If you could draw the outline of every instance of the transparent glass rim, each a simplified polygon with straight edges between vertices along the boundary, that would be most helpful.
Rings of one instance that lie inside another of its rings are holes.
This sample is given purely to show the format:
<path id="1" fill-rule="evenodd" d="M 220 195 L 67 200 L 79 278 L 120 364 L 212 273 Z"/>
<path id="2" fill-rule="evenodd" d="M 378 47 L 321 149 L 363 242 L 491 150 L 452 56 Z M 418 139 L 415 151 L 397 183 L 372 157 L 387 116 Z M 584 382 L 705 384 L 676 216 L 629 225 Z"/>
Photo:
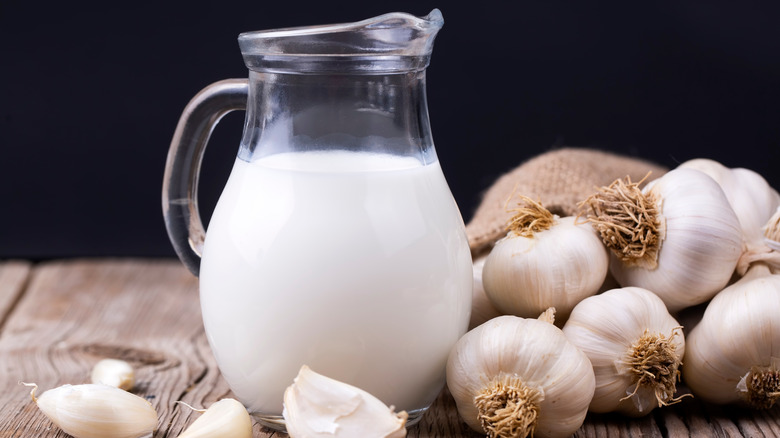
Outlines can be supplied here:
<path id="1" fill-rule="evenodd" d="M 424 57 L 430 56 L 434 38 L 445 22 L 439 9 L 435 9 L 422 18 L 404 12 L 392 12 L 356 22 L 350 23 L 295 27 L 247 32 L 241 33 L 238 38 L 239 45 L 244 56 L 277 57 L 302 57 L 306 56 L 343 58 L 352 56 L 359 57 L 392 55 L 397 56 Z"/>

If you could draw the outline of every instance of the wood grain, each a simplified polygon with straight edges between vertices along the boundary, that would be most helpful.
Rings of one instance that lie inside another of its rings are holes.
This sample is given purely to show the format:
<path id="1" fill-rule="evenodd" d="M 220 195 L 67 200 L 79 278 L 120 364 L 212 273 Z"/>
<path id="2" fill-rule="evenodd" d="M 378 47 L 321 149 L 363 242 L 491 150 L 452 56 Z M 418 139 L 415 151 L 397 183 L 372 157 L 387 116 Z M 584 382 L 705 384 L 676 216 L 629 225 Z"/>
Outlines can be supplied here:
<path id="1" fill-rule="evenodd" d="M 175 402 L 181 400 L 195 407 L 206 407 L 217 400 L 232 395 L 217 368 L 206 339 L 201 321 L 196 279 L 175 260 L 66 260 L 33 265 L 23 261 L 0 261 L 0 437 L 67 437 L 39 412 L 29 396 L 29 388 L 19 385 L 20 381 L 35 382 L 44 390 L 67 383 L 85 383 L 93 364 L 104 357 L 118 357 L 131 362 L 137 370 L 137 384 L 134 392 L 150 401 L 159 414 L 158 428 L 153 437 L 175 437 L 199 415 Z M 729 407 L 708 406 L 693 398 L 685 398 L 681 403 L 655 411 L 643 418 L 631 419 L 615 415 L 590 415 L 574 437 L 780 437 L 780 413 L 777 408 L 761 412 Z M 408 436 L 414 438 L 443 437 L 465 438 L 484 436 L 471 430 L 459 419 L 454 401 L 445 389 L 420 422 L 408 430 Z M 254 437 L 284 437 L 288 435 L 255 425 Z"/>
<path id="2" fill-rule="evenodd" d="M 8 261 L 0 263 L 0 330 L 1 330 L 8 316 L 13 309 L 19 298 L 23 292 L 31 271 L 31 263 L 24 261 Z"/>

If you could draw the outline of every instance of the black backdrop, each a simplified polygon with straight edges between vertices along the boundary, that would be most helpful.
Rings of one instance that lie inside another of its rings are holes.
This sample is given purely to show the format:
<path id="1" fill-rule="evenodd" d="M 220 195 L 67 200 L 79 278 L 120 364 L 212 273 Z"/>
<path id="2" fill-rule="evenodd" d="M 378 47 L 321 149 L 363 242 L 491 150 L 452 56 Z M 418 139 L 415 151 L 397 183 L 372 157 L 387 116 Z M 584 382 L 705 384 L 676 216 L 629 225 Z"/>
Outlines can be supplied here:
<path id="1" fill-rule="evenodd" d="M 437 38 L 428 77 L 428 95 L 434 139 L 445 173 L 466 220 L 470 218 L 482 191 L 500 174 L 555 145 L 594 147 L 652 160 L 670 167 L 693 157 L 710 157 L 732 167 L 748 167 L 761 173 L 774 187 L 780 187 L 780 25 L 780 3 L 661 1 L 654 2 L 468 1 L 223 1 L 111 2 L 89 3 L 1 0 L 0 11 L 0 258 L 28 257 L 35 259 L 77 256 L 173 256 L 162 221 L 160 198 L 163 169 L 169 143 L 184 104 L 204 86 L 220 79 L 247 76 L 235 39 L 240 32 L 269 28 L 353 21 L 396 10 L 423 16 L 436 6 L 442 10 L 446 24 Z M 236 155 L 244 113 L 232 113 L 218 126 L 206 154 L 200 189 L 201 208 L 206 222 Z"/>

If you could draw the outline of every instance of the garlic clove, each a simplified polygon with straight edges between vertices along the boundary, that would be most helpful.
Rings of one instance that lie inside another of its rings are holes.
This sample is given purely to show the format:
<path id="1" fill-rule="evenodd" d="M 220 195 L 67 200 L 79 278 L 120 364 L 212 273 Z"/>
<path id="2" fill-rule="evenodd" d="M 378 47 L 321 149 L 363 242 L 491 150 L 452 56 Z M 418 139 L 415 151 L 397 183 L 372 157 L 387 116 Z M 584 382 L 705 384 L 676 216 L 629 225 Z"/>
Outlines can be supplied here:
<path id="1" fill-rule="evenodd" d="M 117 359 L 103 359 L 93 367 L 91 375 L 91 382 L 96 384 L 101 383 L 107 385 L 116 387 L 127 391 L 131 390 L 135 382 L 134 371 L 131 365 L 127 362 Z"/>
<path id="2" fill-rule="evenodd" d="M 32 386 L 31 397 L 46 416 L 62 430 L 76 438 L 138 438 L 152 433 L 156 428 L 158 419 L 156 412 L 148 400 L 113 386 L 98 384 L 66 385 L 51 389 L 36 398 L 35 393 L 38 385 L 25 383 L 26 386 Z"/>
<path id="3" fill-rule="evenodd" d="M 251 419 L 246 409 L 243 404 L 236 400 L 231 398 L 225 398 L 213 404 L 182 433 L 178 438 L 252 438 L 252 424 Z"/>
<path id="4" fill-rule="evenodd" d="M 353 386 L 319 374 L 304 365 L 300 370 L 292 385 L 285 390 L 283 415 L 289 435 L 293 438 L 339 437 L 344 438 L 353 437 L 402 438 L 406 436 L 405 426 L 407 417 L 406 411 L 395 413 L 393 409 L 369 393 Z"/>

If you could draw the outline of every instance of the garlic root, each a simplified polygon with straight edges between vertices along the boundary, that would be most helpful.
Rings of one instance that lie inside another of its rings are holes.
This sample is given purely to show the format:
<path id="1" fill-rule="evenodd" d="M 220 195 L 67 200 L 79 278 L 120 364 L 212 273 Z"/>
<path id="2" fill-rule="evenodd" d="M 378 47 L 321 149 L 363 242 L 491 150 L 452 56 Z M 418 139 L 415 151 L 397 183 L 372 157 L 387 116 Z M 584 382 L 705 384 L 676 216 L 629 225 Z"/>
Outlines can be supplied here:
<path id="1" fill-rule="evenodd" d="M 533 436 L 539 412 L 539 403 L 543 397 L 539 390 L 527 386 L 516 376 L 508 376 L 504 374 L 490 381 L 486 387 L 475 396 L 474 402 L 478 410 L 478 419 L 488 437 L 518 437 Z"/>
<path id="2" fill-rule="evenodd" d="M 766 367 L 753 366 L 748 374 L 743 377 L 737 387 L 744 396 L 746 403 L 751 407 L 755 409 L 771 409 L 780 397 L 780 370 L 772 366 Z"/>
<path id="3" fill-rule="evenodd" d="M 648 178 L 649 174 L 638 182 L 632 183 L 629 176 L 624 180 L 618 179 L 608 186 L 602 188 L 582 202 L 580 206 L 587 204 L 593 213 L 588 215 L 588 220 L 600 234 L 605 245 L 622 261 L 631 266 L 641 266 L 651 269 L 656 268 L 658 256 L 663 238 L 663 224 L 660 218 L 660 210 L 658 201 L 653 193 L 644 194 L 639 186 Z"/>
<path id="4" fill-rule="evenodd" d="M 537 233 L 548 230 L 554 225 L 554 215 L 540 204 L 540 203 L 522 195 L 518 197 L 526 204 L 519 204 L 516 208 L 508 210 L 515 213 L 513 217 L 509 220 L 506 230 L 523 237 L 532 237 Z"/>
<path id="5" fill-rule="evenodd" d="M 488 437 L 518 437 L 533 436 L 539 412 L 539 403 L 544 399 L 540 390 L 526 386 L 515 374 L 511 376 L 501 373 L 497 377 L 491 380 L 474 398 L 474 403 L 478 410 L 478 419 Z M 555 308 L 549 308 L 536 319 L 554 325 Z"/>
<path id="6" fill-rule="evenodd" d="M 660 333 L 651 333 L 646 329 L 644 334 L 632 345 L 627 354 L 627 358 L 621 361 L 628 371 L 633 376 L 632 381 L 635 388 L 633 392 L 625 397 L 621 401 L 628 399 L 636 394 L 640 387 L 652 388 L 659 406 L 665 406 L 679 402 L 681 397 L 675 398 L 676 385 L 680 377 L 679 368 L 682 364 L 681 357 L 677 350 L 677 346 L 674 342 L 674 336 L 681 335 L 682 327 L 678 326 L 674 328 L 668 337 Z"/>

